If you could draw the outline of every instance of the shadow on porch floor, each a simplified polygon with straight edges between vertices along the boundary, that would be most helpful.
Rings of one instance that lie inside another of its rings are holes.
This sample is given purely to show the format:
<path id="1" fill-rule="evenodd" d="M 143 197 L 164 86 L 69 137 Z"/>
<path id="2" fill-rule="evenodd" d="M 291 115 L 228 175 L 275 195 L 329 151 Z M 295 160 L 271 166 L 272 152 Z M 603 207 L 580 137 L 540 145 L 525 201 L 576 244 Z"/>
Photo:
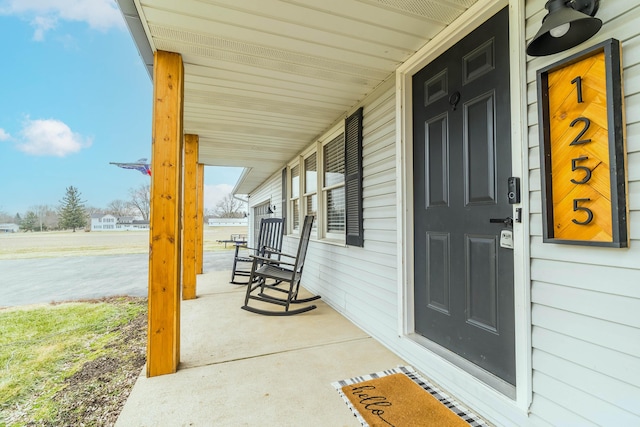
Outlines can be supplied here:
<path id="1" fill-rule="evenodd" d="M 136 383 L 116 424 L 120 427 L 145 426 L 360 426 L 332 385 L 334 381 L 383 370 L 401 365 L 403 361 L 320 300 L 316 301 L 317 309 L 307 313 L 290 317 L 269 317 L 257 315 L 240 309 L 244 299 L 245 287 L 228 284 L 230 272 L 211 272 L 198 277 L 197 299 L 181 303 L 181 363 L 177 374 L 146 378 L 143 371 Z"/>

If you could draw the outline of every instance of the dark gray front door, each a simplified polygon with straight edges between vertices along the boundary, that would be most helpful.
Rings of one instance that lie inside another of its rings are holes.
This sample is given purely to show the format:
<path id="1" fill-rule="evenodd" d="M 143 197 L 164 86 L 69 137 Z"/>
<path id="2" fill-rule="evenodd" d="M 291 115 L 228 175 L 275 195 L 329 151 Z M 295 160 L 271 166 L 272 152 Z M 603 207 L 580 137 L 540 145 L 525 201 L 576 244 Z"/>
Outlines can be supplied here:
<path id="1" fill-rule="evenodd" d="M 511 173 L 511 153 L 509 85 L 508 13 L 505 8 L 419 72 L 413 77 L 415 262 L 415 328 L 418 333 L 515 386 L 514 312 L 513 289 L 513 251 L 500 246 L 501 230 L 511 230 L 509 225 L 489 221 L 511 216 L 512 210 L 507 197 L 507 180 Z"/>

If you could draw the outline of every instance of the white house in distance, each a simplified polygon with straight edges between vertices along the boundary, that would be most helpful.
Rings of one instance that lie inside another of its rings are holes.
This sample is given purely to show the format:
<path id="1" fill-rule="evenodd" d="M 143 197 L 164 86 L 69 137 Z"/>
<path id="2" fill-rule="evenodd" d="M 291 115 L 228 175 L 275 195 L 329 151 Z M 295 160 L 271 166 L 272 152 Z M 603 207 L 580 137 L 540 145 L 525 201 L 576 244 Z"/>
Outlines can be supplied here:
<path id="1" fill-rule="evenodd" d="M 317 217 L 302 280 L 303 286 L 496 426 L 640 426 L 640 24 L 640 0 L 600 0 L 597 32 L 563 47 L 565 36 L 582 26 L 567 23 L 548 29 L 545 56 L 527 49 L 550 11 L 596 1 L 528 0 L 332 0 L 183 2 L 118 0 L 145 64 L 165 105 L 176 105 L 173 115 L 155 119 L 154 130 L 170 123 L 185 134 L 163 141 L 169 152 L 181 139 L 198 140 L 198 164 L 245 167 L 233 193 L 249 195 L 250 216 L 269 203 L 278 216 L 287 218 L 283 252 L 295 252 L 305 214 Z M 250 237 L 256 224 L 249 222 Z"/>
<path id="2" fill-rule="evenodd" d="M 91 231 L 132 231 L 149 230 L 149 221 L 141 220 L 131 216 L 117 217 L 110 214 L 91 214 Z"/>
<path id="3" fill-rule="evenodd" d="M 213 227 L 247 227 L 248 223 L 248 218 L 208 218 L 208 226 Z"/>
<path id="4" fill-rule="evenodd" d="M 19 231 L 19 225 L 12 223 L 2 223 L 4 224 L 0 224 L 0 233 L 14 233 Z"/>

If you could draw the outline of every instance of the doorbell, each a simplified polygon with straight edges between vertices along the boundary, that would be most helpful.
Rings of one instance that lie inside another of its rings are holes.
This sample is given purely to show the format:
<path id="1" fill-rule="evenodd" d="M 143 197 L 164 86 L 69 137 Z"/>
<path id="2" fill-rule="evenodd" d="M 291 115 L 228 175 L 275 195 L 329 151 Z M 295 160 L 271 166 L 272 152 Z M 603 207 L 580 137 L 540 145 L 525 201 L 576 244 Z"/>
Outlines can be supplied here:
<path id="1" fill-rule="evenodd" d="M 508 193 L 507 193 L 509 204 L 516 204 L 520 203 L 520 179 L 517 177 L 509 177 L 508 180 Z"/>

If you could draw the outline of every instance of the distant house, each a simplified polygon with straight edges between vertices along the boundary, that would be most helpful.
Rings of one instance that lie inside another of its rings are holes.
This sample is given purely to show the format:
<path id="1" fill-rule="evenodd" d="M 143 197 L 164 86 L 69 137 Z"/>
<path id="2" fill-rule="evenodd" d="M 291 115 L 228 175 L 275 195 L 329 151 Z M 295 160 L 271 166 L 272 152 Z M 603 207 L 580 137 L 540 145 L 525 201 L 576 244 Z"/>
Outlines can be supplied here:
<path id="1" fill-rule="evenodd" d="M 246 227 L 248 226 L 248 218 L 208 218 L 208 226 L 219 227 L 227 227 L 231 226 Z"/>
<path id="2" fill-rule="evenodd" d="M 12 223 L 3 223 L 5 224 L 0 224 L 0 233 L 11 233 L 18 232 L 19 230 L 19 225 Z"/>
<path id="3" fill-rule="evenodd" d="M 149 229 L 149 221 L 138 219 L 136 217 L 130 216 L 117 217 L 110 214 L 91 214 L 91 231 L 124 231 L 147 230 Z"/>

